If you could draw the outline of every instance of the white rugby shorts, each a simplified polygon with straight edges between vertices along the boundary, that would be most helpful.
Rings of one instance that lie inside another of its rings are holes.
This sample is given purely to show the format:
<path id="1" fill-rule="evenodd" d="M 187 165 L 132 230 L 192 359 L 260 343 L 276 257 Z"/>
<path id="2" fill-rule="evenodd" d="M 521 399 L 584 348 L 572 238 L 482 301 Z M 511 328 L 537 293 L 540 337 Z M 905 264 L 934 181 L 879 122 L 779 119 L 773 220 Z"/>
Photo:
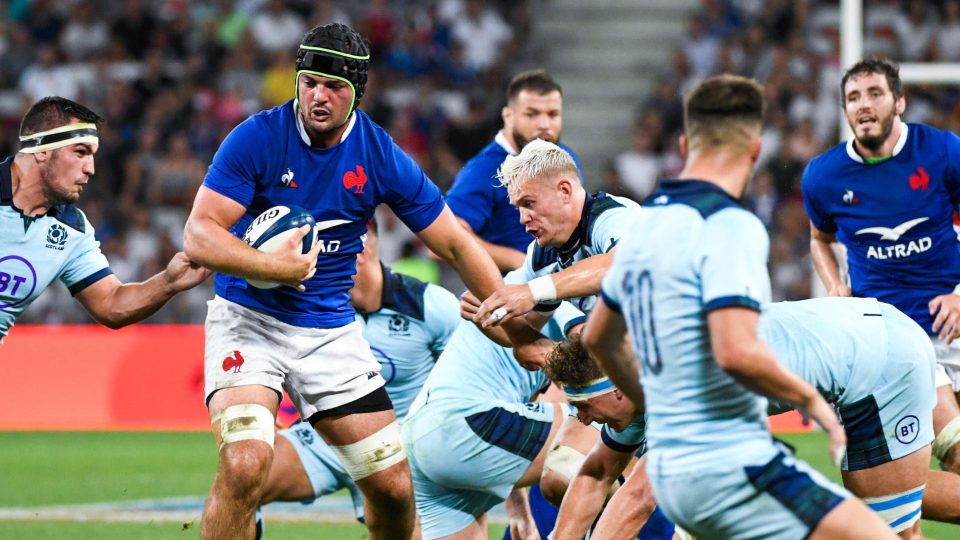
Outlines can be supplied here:
<path id="1" fill-rule="evenodd" d="M 216 390 L 247 385 L 261 385 L 278 391 L 285 389 L 303 418 L 310 418 L 313 414 L 353 402 L 386 384 L 380 374 L 380 364 L 375 360 L 363 335 L 360 324 L 355 321 L 342 327 L 326 329 L 298 327 L 281 322 L 270 316 L 216 296 L 209 304 L 205 326 L 205 403 Z"/>

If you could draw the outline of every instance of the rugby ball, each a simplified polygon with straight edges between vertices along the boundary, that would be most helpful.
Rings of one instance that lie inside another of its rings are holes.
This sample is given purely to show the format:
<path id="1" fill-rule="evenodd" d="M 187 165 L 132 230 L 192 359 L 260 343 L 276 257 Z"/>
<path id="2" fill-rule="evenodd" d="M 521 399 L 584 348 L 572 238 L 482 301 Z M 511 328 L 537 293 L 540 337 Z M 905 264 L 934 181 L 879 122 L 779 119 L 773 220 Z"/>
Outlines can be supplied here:
<path id="1" fill-rule="evenodd" d="M 316 223 L 312 215 L 303 208 L 290 205 L 280 205 L 268 209 L 255 218 L 246 230 L 242 238 L 250 246 L 262 252 L 271 253 L 277 249 L 281 244 L 295 234 L 298 229 L 304 225 L 310 225 L 310 230 L 302 239 L 302 253 L 308 253 L 312 247 L 316 233 L 315 229 Z M 246 279 L 251 286 L 262 289 L 276 288 L 282 284 L 270 281 Z"/>

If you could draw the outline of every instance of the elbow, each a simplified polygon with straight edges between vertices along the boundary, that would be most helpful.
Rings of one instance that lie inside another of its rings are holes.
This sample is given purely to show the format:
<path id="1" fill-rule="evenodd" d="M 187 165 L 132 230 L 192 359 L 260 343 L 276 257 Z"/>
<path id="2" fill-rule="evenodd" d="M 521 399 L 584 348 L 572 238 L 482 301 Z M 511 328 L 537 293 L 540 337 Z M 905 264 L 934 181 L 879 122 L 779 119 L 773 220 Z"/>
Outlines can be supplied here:
<path id="1" fill-rule="evenodd" d="M 202 250 L 198 240 L 200 234 L 197 230 L 199 226 L 192 220 L 188 220 L 184 229 L 183 246 L 183 250 L 187 257 L 192 261 L 200 263 L 202 260 Z"/>
<path id="2" fill-rule="evenodd" d="M 97 322 L 101 325 L 112 330 L 118 330 L 130 324 L 126 319 L 116 314 L 111 314 L 107 315 L 96 316 Z"/>
<path id="3" fill-rule="evenodd" d="M 739 345 L 732 344 L 729 346 L 714 347 L 713 351 L 715 360 L 720 368 L 725 372 L 731 375 L 735 376 L 742 373 L 748 365 L 748 352 L 747 348 Z"/>

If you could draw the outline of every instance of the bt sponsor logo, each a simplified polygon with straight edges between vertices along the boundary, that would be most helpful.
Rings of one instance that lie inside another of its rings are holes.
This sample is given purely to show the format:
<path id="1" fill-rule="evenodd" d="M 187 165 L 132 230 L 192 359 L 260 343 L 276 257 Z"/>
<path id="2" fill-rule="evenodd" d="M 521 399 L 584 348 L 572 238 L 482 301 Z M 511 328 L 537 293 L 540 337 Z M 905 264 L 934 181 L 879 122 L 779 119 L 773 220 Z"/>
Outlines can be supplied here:
<path id="1" fill-rule="evenodd" d="M 17 306 L 32 296 L 36 288 L 37 282 L 37 276 L 36 271 L 30 262 L 25 258 L 15 255 L 0 256 L 0 309 Z"/>

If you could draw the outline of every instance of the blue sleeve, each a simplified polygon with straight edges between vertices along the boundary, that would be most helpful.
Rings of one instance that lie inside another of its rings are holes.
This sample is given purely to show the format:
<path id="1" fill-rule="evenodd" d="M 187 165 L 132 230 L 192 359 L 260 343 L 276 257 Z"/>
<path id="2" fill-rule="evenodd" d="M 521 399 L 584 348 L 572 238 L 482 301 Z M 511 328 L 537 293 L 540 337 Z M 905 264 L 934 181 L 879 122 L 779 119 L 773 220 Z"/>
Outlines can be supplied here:
<path id="1" fill-rule="evenodd" d="M 944 179 L 944 185 L 950 195 L 951 204 L 955 210 L 960 206 L 960 168 L 957 160 L 960 159 L 960 138 L 954 133 L 949 131 L 945 131 L 945 139 L 946 157 L 948 164 L 947 169 L 947 173 Z"/>
<path id="2" fill-rule="evenodd" d="M 803 203 L 810 220 L 817 229 L 825 233 L 836 233 L 837 227 L 830 214 L 822 208 L 820 202 L 817 198 L 816 181 L 816 176 L 813 171 L 816 166 L 816 161 L 809 163 L 804 171 L 801 184 Z"/>
<path id="3" fill-rule="evenodd" d="M 604 425 L 601 431 L 601 438 L 605 446 L 619 453 L 634 453 L 638 456 L 645 452 L 646 443 L 645 432 L 645 419 L 642 415 L 633 419 L 622 432 L 618 432 L 612 429 L 608 426 Z"/>
<path id="4" fill-rule="evenodd" d="M 461 321 L 459 303 L 455 295 L 440 286 L 428 284 L 424 294 L 424 312 L 425 322 L 431 337 L 430 348 L 436 359 L 443 352 L 444 348 Z"/>
<path id="5" fill-rule="evenodd" d="M 700 240 L 698 261 L 700 265 L 697 273 L 701 278 L 701 300 L 705 312 L 728 307 L 743 307 L 759 311 L 762 304 L 770 300 L 770 284 L 768 270 L 769 238 L 763 225 L 755 216 L 744 210 L 731 208 L 712 215 L 705 223 Z"/>
<path id="6" fill-rule="evenodd" d="M 391 140 L 385 158 L 385 164 L 388 171 L 384 176 L 384 201 L 413 233 L 418 233 L 433 223 L 443 210 L 445 205 L 443 198 L 438 188 L 426 175 L 417 163 Z"/>
<path id="7" fill-rule="evenodd" d="M 206 174 L 203 185 L 214 191 L 235 201 L 245 207 L 249 207 L 253 199 L 257 180 L 262 177 L 265 160 L 259 157 L 262 153 L 270 149 L 269 143 L 263 135 L 265 131 L 258 127 L 256 117 L 250 117 L 231 131 L 218 149 Z"/>
<path id="8" fill-rule="evenodd" d="M 451 187 L 446 194 L 447 203 L 456 216 L 466 221 L 475 232 L 480 231 L 487 223 L 491 216 L 495 204 L 494 197 L 494 191 L 499 182 L 494 177 L 496 169 L 490 170 L 488 160 L 474 159 L 467 163 L 464 167 L 456 176 Z"/>
<path id="9" fill-rule="evenodd" d="M 60 280 L 69 290 L 72 295 L 76 295 L 90 285 L 111 274 L 108 261 L 100 249 L 100 244 L 95 238 L 94 228 L 83 214 L 85 225 L 84 236 L 67 261 L 59 276 Z"/>

